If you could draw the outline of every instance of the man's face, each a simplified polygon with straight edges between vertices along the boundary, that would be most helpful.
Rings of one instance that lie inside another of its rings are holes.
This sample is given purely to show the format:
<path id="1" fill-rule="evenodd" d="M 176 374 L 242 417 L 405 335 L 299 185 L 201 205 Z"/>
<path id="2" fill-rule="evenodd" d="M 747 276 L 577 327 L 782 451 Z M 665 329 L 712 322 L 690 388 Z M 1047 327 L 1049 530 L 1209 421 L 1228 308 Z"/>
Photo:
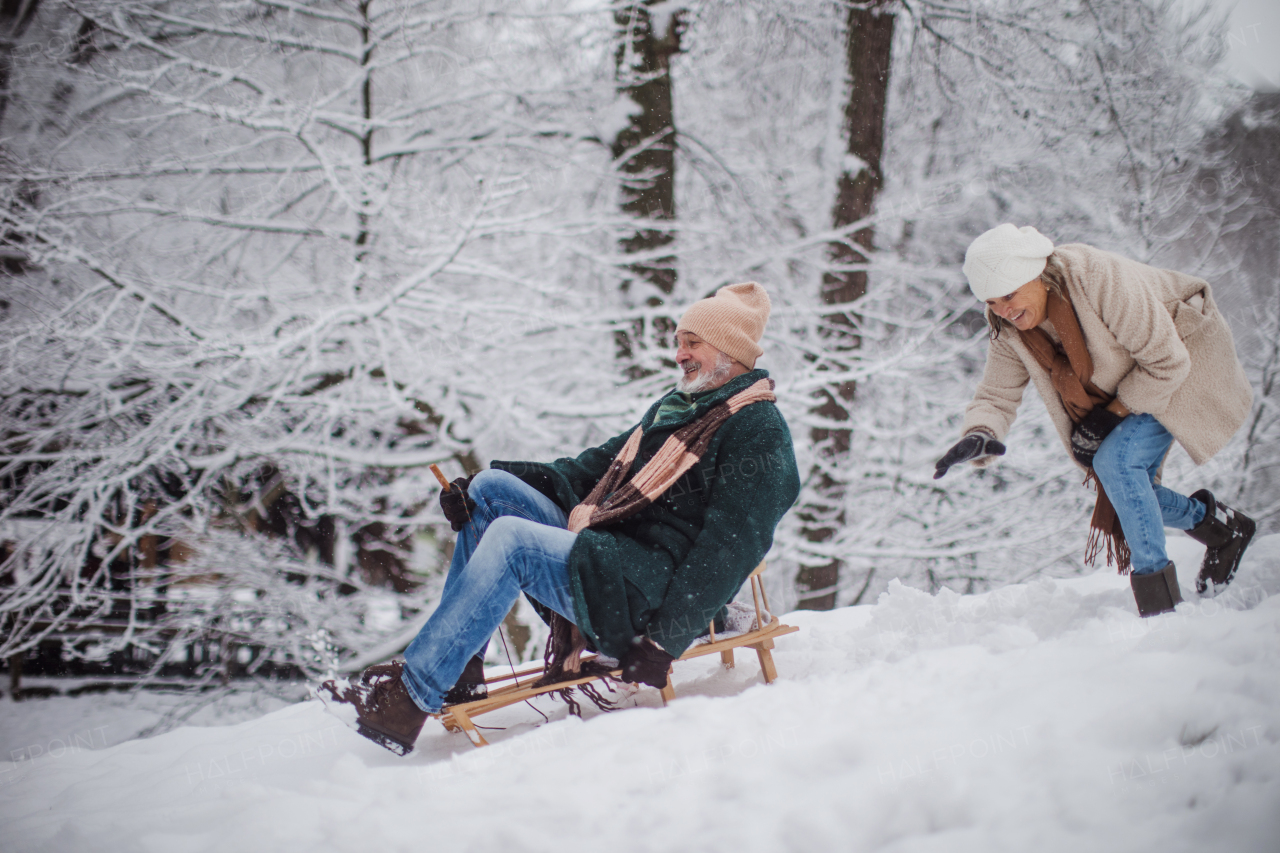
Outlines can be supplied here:
<path id="1" fill-rule="evenodd" d="M 739 365 L 725 354 L 693 333 L 681 331 L 676 334 L 677 349 L 675 358 L 682 374 L 676 389 L 686 393 L 695 393 L 718 388 L 735 375 L 734 367 Z"/>

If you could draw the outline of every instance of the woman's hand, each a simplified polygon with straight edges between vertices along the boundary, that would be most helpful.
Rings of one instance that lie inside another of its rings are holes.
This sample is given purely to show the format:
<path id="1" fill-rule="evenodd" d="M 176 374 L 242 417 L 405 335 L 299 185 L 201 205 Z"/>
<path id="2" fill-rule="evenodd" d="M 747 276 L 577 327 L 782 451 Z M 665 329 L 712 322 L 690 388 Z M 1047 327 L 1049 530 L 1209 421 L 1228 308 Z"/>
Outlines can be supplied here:
<path id="1" fill-rule="evenodd" d="M 938 479 L 945 475 L 951 466 L 987 456 L 999 456 L 1006 452 L 1005 445 L 983 432 L 976 431 L 968 434 L 956 444 L 936 463 L 934 479 Z"/>
<path id="2" fill-rule="evenodd" d="M 1100 445 L 1106 438 L 1122 421 L 1129 411 L 1121 403 L 1119 407 L 1126 413 L 1123 415 L 1114 411 L 1110 404 L 1106 407 L 1095 407 L 1075 426 L 1071 438 L 1071 448 L 1073 456 L 1078 463 L 1088 468 L 1092 468 L 1095 455 Z"/>

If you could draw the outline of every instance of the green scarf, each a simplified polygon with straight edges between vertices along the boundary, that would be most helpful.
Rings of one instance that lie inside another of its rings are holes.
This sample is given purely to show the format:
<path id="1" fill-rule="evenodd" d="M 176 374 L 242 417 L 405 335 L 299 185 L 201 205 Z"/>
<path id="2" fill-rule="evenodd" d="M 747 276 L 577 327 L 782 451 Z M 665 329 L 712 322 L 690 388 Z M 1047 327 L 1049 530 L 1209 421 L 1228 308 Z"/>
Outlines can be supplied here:
<path id="1" fill-rule="evenodd" d="M 695 403 L 693 395 L 678 391 L 672 391 L 667 397 L 663 399 L 655 415 L 651 428 L 663 426 L 665 421 L 675 422 L 694 409 Z"/>

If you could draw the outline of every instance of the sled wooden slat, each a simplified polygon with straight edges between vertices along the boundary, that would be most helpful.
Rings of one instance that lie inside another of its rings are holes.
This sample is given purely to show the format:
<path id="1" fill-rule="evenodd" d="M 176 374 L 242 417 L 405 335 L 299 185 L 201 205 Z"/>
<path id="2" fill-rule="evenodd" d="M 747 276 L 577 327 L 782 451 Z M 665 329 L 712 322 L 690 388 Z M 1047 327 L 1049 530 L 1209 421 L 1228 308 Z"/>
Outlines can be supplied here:
<path id="1" fill-rule="evenodd" d="M 465 733 L 475 747 L 484 746 L 488 743 L 473 723 L 473 718 L 554 691 L 569 688 L 599 680 L 602 676 L 594 675 L 538 687 L 533 686 L 543 676 L 543 668 L 539 666 L 484 679 L 487 685 L 504 685 L 490 688 L 485 698 L 445 707 L 438 717 L 448 731 Z M 690 647 L 678 660 L 683 661 L 711 654 L 720 654 L 722 663 L 727 669 L 734 666 L 733 649 L 748 648 L 756 651 L 764 681 L 771 684 L 778 677 L 771 653 L 774 638 L 797 632 L 799 628 L 781 623 L 776 616 L 771 615 L 770 621 L 761 628 L 732 637 L 716 637 L 713 623 L 710 634 L 712 641 Z M 762 617 L 762 599 L 766 611 L 768 605 L 759 576 L 766 566 L 762 562 L 749 577 L 759 625 Z M 664 705 L 676 698 L 671 677 L 661 692 Z M 611 675 L 619 678 L 622 670 L 612 670 Z M 589 655 L 583 657 L 584 662 L 595 658 Z"/>
<path id="2" fill-rule="evenodd" d="M 660 690 L 660 692 L 664 706 L 675 699 L 675 694 L 672 677 L 673 673 L 673 666 L 669 666 L 667 682 Z"/>
<path id="3" fill-rule="evenodd" d="M 541 675 L 540 671 L 526 680 L 490 692 L 486 698 L 447 707 L 441 712 L 442 719 L 459 708 L 472 714 L 483 713 L 523 701 L 528 698 L 549 692 L 575 686 L 597 680 L 600 676 L 594 675 L 537 687 L 533 686 Z M 621 670 L 613 670 L 612 675 L 620 676 Z"/>
<path id="4" fill-rule="evenodd" d="M 538 687 L 532 685 L 543 675 L 540 669 L 524 680 L 493 691 L 484 699 L 445 707 L 439 717 L 445 728 L 451 731 L 464 731 L 475 746 L 484 746 L 488 743 L 475 728 L 470 718 L 515 704 L 545 693 L 576 686 L 598 680 L 599 676 L 590 676 Z M 621 670 L 616 670 L 612 674 L 619 677 Z"/>
<path id="5" fill-rule="evenodd" d="M 763 630 L 757 630 L 712 643 L 699 644 L 688 649 L 678 660 L 685 660 L 744 647 L 753 647 L 760 643 L 770 643 L 764 648 L 773 649 L 771 638 L 797 632 L 799 628 L 781 623 L 775 615 Z"/>

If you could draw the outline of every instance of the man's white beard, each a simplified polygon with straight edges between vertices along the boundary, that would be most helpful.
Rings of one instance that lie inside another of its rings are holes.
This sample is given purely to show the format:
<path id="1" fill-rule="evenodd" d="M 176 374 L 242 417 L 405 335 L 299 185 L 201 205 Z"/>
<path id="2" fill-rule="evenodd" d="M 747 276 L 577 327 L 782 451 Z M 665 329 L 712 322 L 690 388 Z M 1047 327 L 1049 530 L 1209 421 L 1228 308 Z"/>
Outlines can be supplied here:
<path id="1" fill-rule="evenodd" d="M 723 384 L 728 378 L 734 363 L 730 357 L 723 353 L 719 353 L 713 368 L 706 370 L 700 365 L 697 377 L 691 381 L 684 376 L 677 382 L 676 390 L 682 393 L 695 394 L 718 387 Z"/>

